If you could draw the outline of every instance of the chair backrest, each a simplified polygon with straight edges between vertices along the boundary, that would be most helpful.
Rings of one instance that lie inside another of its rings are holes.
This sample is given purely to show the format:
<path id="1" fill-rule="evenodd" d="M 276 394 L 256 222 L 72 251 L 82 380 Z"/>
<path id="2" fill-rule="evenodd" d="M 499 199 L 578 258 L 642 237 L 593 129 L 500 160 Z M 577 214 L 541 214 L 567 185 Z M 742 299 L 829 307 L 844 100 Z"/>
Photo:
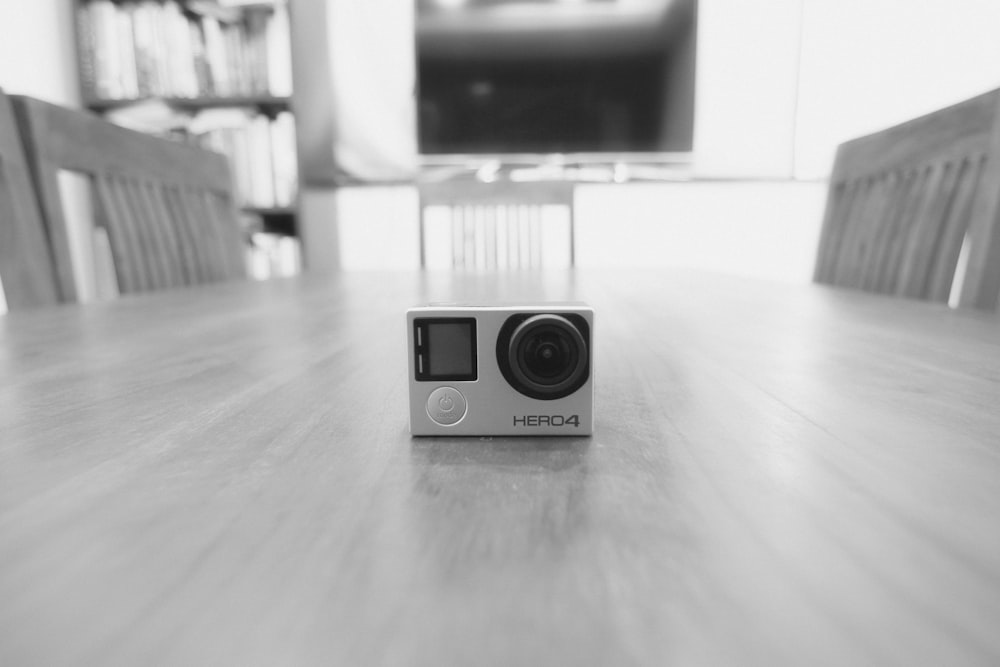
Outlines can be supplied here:
<path id="1" fill-rule="evenodd" d="M 0 277 L 8 309 L 12 310 L 30 307 L 56 304 L 59 300 L 59 293 L 52 259 L 27 162 L 10 99 L 0 89 Z"/>
<path id="2" fill-rule="evenodd" d="M 561 181 L 515 182 L 507 180 L 484 182 L 473 179 L 420 183 L 420 241 L 421 265 L 426 268 L 451 268 L 481 270 L 529 269 L 556 266 L 573 266 L 575 261 L 574 240 L 574 184 Z"/>
<path id="3" fill-rule="evenodd" d="M 61 107 L 31 98 L 14 96 L 13 100 L 31 165 L 42 214 L 50 237 L 63 301 L 76 299 L 66 223 L 57 177 L 62 170 L 88 175 L 93 185 L 95 223 L 107 231 L 120 292 L 130 293 L 240 278 L 246 275 L 244 252 L 227 159 L 210 151 L 118 127 L 89 112 Z"/>
<path id="4" fill-rule="evenodd" d="M 844 143 L 838 149 L 830 185 L 814 276 L 817 282 L 915 298 L 947 302 L 953 288 L 960 289 L 960 305 L 995 310 L 1000 292 L 1000 89 L 888 129 Z"/>

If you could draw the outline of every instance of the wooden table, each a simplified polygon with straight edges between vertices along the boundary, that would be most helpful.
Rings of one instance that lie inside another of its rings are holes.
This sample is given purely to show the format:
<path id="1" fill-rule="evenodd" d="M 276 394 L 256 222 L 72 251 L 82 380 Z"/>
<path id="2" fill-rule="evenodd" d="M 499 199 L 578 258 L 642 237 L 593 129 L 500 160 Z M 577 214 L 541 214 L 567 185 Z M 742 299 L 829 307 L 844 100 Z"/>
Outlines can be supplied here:
<path id="1" fill-rule="evenodd" d="M 0 317 L 0 665 L 283 664 L 394 665 L 747 665 L 1000 664 L 1000 321 L 997 317 L 819 287 L 786 287 L 691 274 L 577 273 L 507 278 L 398 273 L 227 286 Z M 590 439 L 410 439 L 407 428 L 404 308 L 427 299 L 587 299 L 596 309 L 596 434 Z"/>

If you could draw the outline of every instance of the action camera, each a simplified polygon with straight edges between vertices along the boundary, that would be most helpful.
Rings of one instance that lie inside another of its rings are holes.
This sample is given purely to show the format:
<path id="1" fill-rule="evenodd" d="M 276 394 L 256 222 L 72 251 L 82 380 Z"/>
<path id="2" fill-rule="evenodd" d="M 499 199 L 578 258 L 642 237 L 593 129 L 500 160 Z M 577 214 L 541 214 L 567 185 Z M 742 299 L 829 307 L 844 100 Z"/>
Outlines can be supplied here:
<path id="1" fill-rule="evenodd" d="M 593 434 L 593 380 L 592 359 L 593 309 L 582 303 L 542 303 L 510 305 L 439 304 L 412 308 L 407 313 L 409 361 L 410 430 L 414 436 L 437 435 L 498 436 L 519 435 L 578 436 Z"/>

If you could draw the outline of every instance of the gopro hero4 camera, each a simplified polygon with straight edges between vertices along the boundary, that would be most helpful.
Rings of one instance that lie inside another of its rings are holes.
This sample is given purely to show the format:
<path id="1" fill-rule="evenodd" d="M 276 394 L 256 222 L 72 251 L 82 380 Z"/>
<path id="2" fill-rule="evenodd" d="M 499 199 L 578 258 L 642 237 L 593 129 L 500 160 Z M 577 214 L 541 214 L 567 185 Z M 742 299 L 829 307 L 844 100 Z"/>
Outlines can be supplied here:
<path id="1" fill-rule="evenodd" d="M 593 378 L 592 359 L 593 309 L 583 303 L 540 303 L 511 305 L 438 304 L 413 308 L 407 312 L 409 365 L 410 429 L 414 436 L 466 435 L 487 436 L 520 435 L 580 436 L 593 434 Z"/>

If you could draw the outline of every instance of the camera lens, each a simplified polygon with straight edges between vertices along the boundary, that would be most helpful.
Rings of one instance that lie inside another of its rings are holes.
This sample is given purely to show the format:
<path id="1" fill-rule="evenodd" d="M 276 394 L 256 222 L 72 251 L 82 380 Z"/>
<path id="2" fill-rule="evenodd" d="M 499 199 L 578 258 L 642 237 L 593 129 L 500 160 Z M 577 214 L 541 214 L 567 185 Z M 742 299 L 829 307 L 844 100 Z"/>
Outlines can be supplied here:
<path id="1" fill-rule="evenodd" d="M 500 364 L 506 377 L 519 392 L 532 397 L 551 400 L 571 394 L 585 382 L 588 370 L 588 356 L 586 339 L 575 324 L 563 316 L 551 314 L 540 314 L 528 317 L 518 324 L 511 334 L 505 350 L 500 349 L 502 342 L 498 344 L 498 359 L 505 351 L 506 363 Z"/>
<path id="2" fill-rule="evenodd" d="M 536 376 L 548 378 L 555 376 L 566 368 L 566 360 L 570 352 L 562 339 L 547 340 L 540 337 L 530 342 L 526 354 L 526 365 Z"/>
<path id="3" fill-rule="evenodd" d="M 567 337 L 556 331 L 540 331 L 536 329 L 532 334 L 521 339 L 519 348 L 516 349 L 516 358 L 523 372 L 534 381 L 543 384 L 551 384 L 559 381 L 572 369 L 576 350 L 572 349 Z"/>

